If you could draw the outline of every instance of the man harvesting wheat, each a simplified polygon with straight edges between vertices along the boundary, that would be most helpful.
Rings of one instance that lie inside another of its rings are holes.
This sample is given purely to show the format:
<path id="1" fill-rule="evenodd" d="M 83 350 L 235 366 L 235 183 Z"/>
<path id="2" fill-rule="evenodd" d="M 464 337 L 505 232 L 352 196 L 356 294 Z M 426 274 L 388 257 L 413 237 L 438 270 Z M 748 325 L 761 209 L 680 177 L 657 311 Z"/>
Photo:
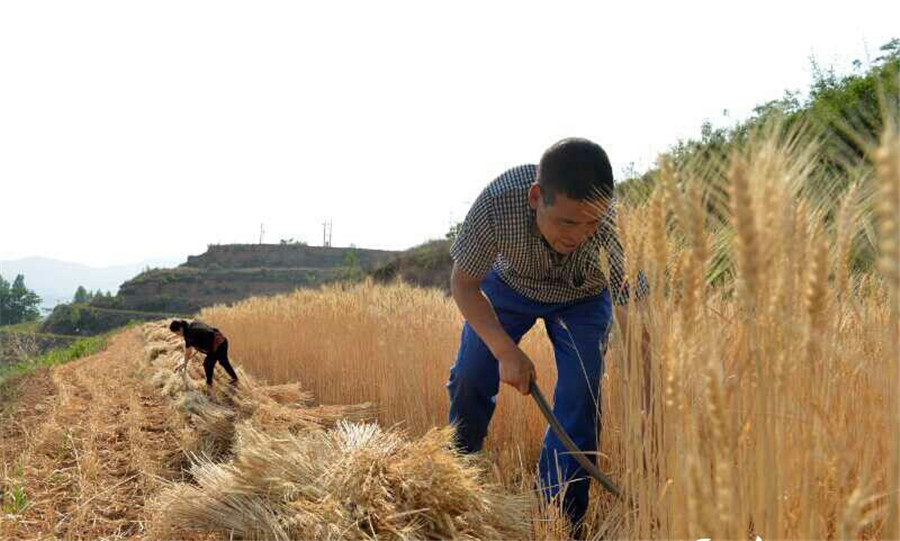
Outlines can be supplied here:
<path id="1" fill-rule="evenodd" d="M 211 394 L 215 364 L 219 363 L 230 377 L 230 384 L 234 386 L 238 385 L 238 377 L 228 359 L 228 340 L 219 330 L 199 321 L 188 322 L 184 320 L 173 320 L 169 327 L 171 331 L 183 337 L 185 341 L 185 353 L 183 363 L 175 368 L 176 371 L 183 371 L 192 357 L 195 349 L 207 355 L 203 363 L 206 380 L 206 393 Z"/>
<path id="2" fill-rule="evenodd" d="M 457 444 L 464 453 L 480 451 L 494 410 L 500 380 L 527 395 L 536 370 L 533 363 L 518 345 L 521 337 L 542 317 L 554 349 L 558 375 L 553 411 L 576 444 L 586 453 L 596 452 L 600 378 L 604 372 L 603 351 L 615 303 L 620 324 L 625 325 L 625 311 L 619 307 L 628 302 L 629 290 L 624 277 L 622 247 L 615 232 L 612 169 L 604 149 L 589 140 L 573 138 L 556 143 L 544 153 L 539 164 L 511 168 L 488 185 L 472 205 L 450 250 L 454 263 L 451 278 L 451 294 L 466 320 L 456 361 L 449 375 L 450 421 L 457 426 Z M 552 431 L 546 433 L 538 467 L 545 495 L 553 498 L 566 483 L 563 507 L 572 523 L 578 530 L 587 508 L 589 483 L 584 472 Z M 635 295 L 641 299 L 648 291 L 642 275 Z M 609 277 L 600 269 L 603 252 L 609 259 Z"/>

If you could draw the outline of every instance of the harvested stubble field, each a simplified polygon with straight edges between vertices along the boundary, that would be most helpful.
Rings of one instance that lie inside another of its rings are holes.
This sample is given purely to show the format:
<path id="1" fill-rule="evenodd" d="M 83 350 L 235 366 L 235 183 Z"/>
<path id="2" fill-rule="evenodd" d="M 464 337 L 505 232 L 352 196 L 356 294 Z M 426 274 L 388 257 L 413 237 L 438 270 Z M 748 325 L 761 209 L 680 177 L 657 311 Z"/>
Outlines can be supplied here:
<path id="1" fill-rule="evenodd" d="M 900 339 L 900 140 L 891 128 L 872 149 L 872 165 L 853 170 L 849 184 L 816 177 L 815 145 L 797 134 L 760 136 L 734 157 L 674 167 L 663 163 L 661 180 L 645 202 L 621 208 L 618 226 L 628 255 L 628 273 L 645 270 L 653 290 L 645 305 L 628 307 L 629 322 L 648 327 L 652 361 L 644 366 L 639 338 L 613 331 L 602 395 L 603 426 L 598 463 L 627 491 L 629 503 L 620 503 L 596 490 L 587 531 L 596 538 L 897 538 L 900 465 L 898 374 Z M 503 388 L 485 455 L 465 458 L 448 450 L 446 381 L 462 323 L 451 301 L 437 292 L 367 283 L 337 286 L 207 309 L 199 317 L 225 331 L 244 381 L 236 391 L 218 380 L 212 398 L 201 394 L 202 370 L 196 362 L 184 377 L 173 370 L 181 358 L 180 343 L 161 322 L 116 334 L 107 351 L 19 382 L 19 400 L 4 407 L 1 445 L 3 499 L 1 538 L 492 539 L 564 539 L 567 526 L 549 509 L 541 509 L 532 491 L 534 462 L 545 426 L 531 401 Z M 545 389 L 553 388 L 552 350 L 539 326 L 523 341 Z M 850 263 L 866 248 L 877 253 L 877 270 L 855 271 Z M 829 189 L 810 192 L 813 179 Z"/>
<path id="2" fill-rule="evenodd" d="M 100 538 L 197 539 L 220 538 L 266 539 L 423 538 L 473 539 L 526 537 L 530 502 L 490 481 L 477 459 L 461 457 L 449 449 L 450 431 L 439 428 L 417 438 L 367 422 L 375 412 L 370 404 L 330 406 L 316 405 L 313 396 L 294 383 L 264 387 L 239 369 L 243 381 L 236 390 L 218 378 L 213 396 L 204 395 L 202 368 L 194 363 L 184 375 L 175 371 L 183 356 L 181 343 L 162 322 L 117 335 L 105 353 L 65 365 L 52 373 L 52 380 L 33 378 L 18 392 L 37 399 L 18 400 L 15 411 L 4 412 L 18 422 L 4 425 L 3 453 L 4 493 L 18 491 L 28 496 L 22 506 L 3 514 L 0 537 L 10 539 L 49 537 L 88 539 Z"/>

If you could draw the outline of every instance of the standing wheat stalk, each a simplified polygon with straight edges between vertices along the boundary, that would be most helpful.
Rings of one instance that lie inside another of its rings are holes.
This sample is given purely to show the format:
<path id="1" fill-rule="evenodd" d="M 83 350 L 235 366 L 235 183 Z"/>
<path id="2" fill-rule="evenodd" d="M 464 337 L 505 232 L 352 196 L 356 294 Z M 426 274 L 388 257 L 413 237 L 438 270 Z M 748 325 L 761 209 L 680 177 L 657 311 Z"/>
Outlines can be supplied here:
<path id="1" fill-rule="evenodd" d="M 746 165 L 743 159 L 737 156 L 733 159 L 729 172 L 729 177 L 731 181 L 731 203 L 732 219 L 734 223 L 736 244 L 735 248 L 738 270 L 738 278 L 737 282 L 738 294 L 746 306 L 754 307 L 758 286 L 758 259 L 759 253 L 756 228 L 753 214 L 752 199 Z"/>
<path id="2" fill-rule="evenodd" d="M 897 388 L 900 377 L 898 370 L 898 357 L 900 353 L 900 284 L 900 194 L 900 135 L 894 126 L 888 126 L 882 137 L 882 142 L 875 154 L 875 161 L 879 183 L 879 198 L 877 210 L 880 255 L 879 269 L 887 285 L 890 306 L 889 351 L 885 352 L 889 355 L 893 388 L 892 399 L 895 416 L 891 426 L 895 435 L 892 439 L 891 456 L 889 464 L 889 485 L 888 512 L 885 538 L 896 539 L 900 533 L 900 445 L 897 441 L 897 434 L 900 430 L 900 400 L 897 400 Z"/>

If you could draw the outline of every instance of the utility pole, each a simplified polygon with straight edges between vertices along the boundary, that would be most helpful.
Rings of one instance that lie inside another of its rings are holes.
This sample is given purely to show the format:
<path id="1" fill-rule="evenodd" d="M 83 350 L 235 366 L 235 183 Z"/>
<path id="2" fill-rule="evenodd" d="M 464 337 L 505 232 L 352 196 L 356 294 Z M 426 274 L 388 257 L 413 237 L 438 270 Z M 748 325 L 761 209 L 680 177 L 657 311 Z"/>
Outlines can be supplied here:
<path id="1" fill-rule="evenodd" d="M 322 223 L 323 227 L 323 247 L 330 247 L 332 243 L 332 221 L 328 220 Z"/>
<path id="2" fill-rule="evenodd" d="M 261 223 L 260 228 L 260 232 L 259 243 L 260 245 L 263 244 L 264 232 L 264 224 Z"/>

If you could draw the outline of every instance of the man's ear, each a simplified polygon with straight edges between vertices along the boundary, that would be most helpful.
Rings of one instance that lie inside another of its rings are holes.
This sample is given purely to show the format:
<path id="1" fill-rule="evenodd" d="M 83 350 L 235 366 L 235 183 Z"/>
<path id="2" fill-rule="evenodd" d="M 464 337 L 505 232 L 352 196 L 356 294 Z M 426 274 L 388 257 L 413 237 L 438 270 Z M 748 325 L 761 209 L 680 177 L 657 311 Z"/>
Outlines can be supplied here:
<path id="1" fill-rule="evenodd" d="M 537 210 L 543 197 L 542 191 L 540 186 L 537 182 L 533 182 L 529 188 L 528 197 L 528 204 L 533 210 Z"/>

